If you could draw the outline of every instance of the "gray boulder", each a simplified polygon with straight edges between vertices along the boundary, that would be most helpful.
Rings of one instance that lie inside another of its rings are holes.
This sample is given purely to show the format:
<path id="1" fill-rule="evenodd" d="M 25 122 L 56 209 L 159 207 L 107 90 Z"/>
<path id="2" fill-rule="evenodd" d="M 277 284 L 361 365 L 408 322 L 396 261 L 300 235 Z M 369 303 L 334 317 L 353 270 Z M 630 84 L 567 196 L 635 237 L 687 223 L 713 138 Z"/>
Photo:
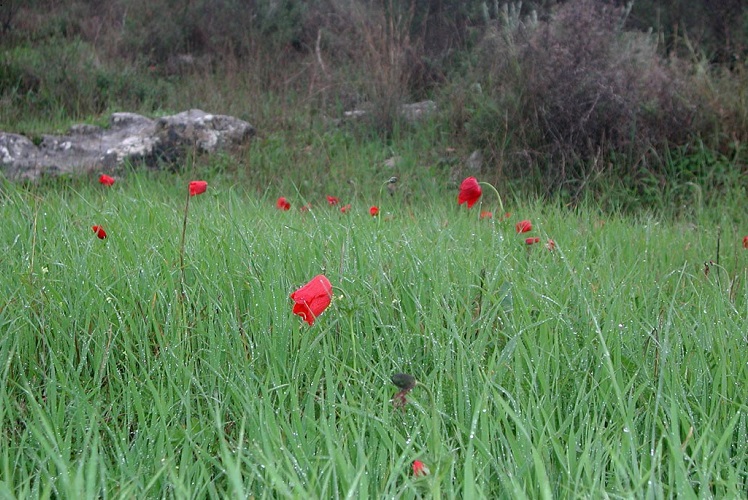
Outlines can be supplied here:
<path id="1" fill-rule="evenodd" d="M 255 133 L 254 127 L 246 122 L 231 116 L 210 114 L 200 110 L 194 109 L 174 115 L 162 117 L 155 120 L 133 113 L 115 113 L 111 115 L 108 128 L 82 124 L 72 126 L 65 135 L 44 135 L 38 146 L 23 135 L 0 132 L 0 172 L 7 178 L 15 180 L 34 180 L 43 175 L 56 175 L 104 170 L 113 171 L 125 163 L 142 164 L 152 168 L 181 161 L 188 152 L 211 153 L 221 150 L 228 150 L 247 143 Z"/>

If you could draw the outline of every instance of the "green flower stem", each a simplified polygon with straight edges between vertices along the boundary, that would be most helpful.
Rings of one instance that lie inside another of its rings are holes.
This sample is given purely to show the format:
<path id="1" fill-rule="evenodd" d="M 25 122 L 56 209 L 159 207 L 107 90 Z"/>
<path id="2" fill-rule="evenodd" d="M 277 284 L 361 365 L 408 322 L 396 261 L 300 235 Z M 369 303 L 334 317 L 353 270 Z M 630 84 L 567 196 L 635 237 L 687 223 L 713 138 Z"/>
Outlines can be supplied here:
<path id="1" fill-rule="evenodd" d="M 186 231 L 188 216 L 188 212 L 190 200 L 190 194 L 188 190 L 186 203 L 184 212 L 183 225 L 181 236 L 180 249 L 179 253 L 180 261 L 180 285 L 181 297 L 183 300 L 186 296 L 185 289 L 185 274 L 184 255 L 185 241 Z"/>
<path id="2" fill-rule="evenodd" d="M 499 217 L 504 215 L 504 209 L 502 200 L 500 195 L 497 189 L 491 184 L 490 183 L 481 181 L 478 185 L 483 185 L 490 188 L 496 195 L 498 200 L 500 210 L 500 214 L 498 214 Z"/>

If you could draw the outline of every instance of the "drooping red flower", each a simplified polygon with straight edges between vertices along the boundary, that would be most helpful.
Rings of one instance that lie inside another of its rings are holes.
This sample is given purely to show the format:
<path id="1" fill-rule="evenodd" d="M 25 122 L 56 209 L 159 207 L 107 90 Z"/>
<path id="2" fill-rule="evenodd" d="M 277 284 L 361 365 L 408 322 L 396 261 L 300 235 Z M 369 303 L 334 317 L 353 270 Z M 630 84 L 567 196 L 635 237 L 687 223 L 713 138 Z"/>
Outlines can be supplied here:
<path id="1" fill-rule="evenodd" d="M 290 202 L 284 197 L 279 197 L 277 201 L 276 202 L 276 207 L 281 210 L 286 211 L 290 210 L 291 206 Z"/>
<path id="2" fill-rule="evenodd" d="M 333 294 L 331 282 L 323 275 L 317 275 L 305 285 L 290 294 L 290 298 L 295 302 L 293 308 L 293 313 L 299 316 L 311 326 L 319 315 L 330 305 Z"/>
<path id="3" fill-rule="evenodd" d="M 470 208 L 478 201 L 482 194 L 482 190 L 476 178 L 474 177 L 468 177 L 461 183 L 458 198 L 458 204 L 467 203 L 468 208 Z"/>
<path id="4" fill-rule="evenodd" d="M 546 248 L 550 251 L 552 251 L 555 249 L 556 245 L 554 240 L 550 238 L 546 244 Z"/>
<path id="5" fill-rule="evenodd" d="M 115 183 L 115 179 L 105 174 L 102 174 L 99 178 L 99 182 L 103 185 L 107 186 L 111 186 Z"/>
<path id="6" fill-rule="evenodd" d="M 340 208 L 341 213 L 345 213 L 349 211 L 351 207 L 351 204 L 346 204 Z"/>
<path id="7" fill-rule="evenodd" d="M 189 184 L 189 192 L 190 196 L 195 196 L 204 193 L 206 190 L 208 185 L 206 181 L 199 180 L 195 181 L 191 181 Z"/>
<path id="8" fill-rule="evenodd" d="M 538 237 L 530 237 L 525 239 L 525 243 L 528 245 L 532 245 L 540 242 L 540 238 Z"/>
<path id="9" fill-rule="evenodd" d="M 528 220 L 522 220 L 517 223 L 515 227 L 518 234 L 525 233 L 531 231 L 533 227 L 531 222 Z"/>
<path id="10" fill-rule="evenodd" d="M 108 236 L 107 235 L 103 227 L 99 225 L 95 225 L 91 227 L 93 231 L 99 239 L 104 239 Z"/>
<path id="11" fill-rule="evenodd" d="M 480 219 L 491 218 L 493 217 L 493 213 L 489 211 L 482 211 L 480 214 Z"/>
<path id="12" fill-rule="evenodd" d="M 414 477 L 425 476 L 430 474 L 430 470 L 423 462 L 419 460 L 415 460 L 412 465 Z"/>
<path id="13" fill-rule="evenodd" d="M 376 217 L 379 213 L 379 208 L 376 206 L 371 206 L 369 210 L 369 212 L 372 217 Z"/>
<path id="14" fill-rule="evenodd" d="M 748 235 L 744 237 L 742 243 L 743 241 L 743 247 L 746 249 L 748 249 Z"/>
<path id="15" fill-rule="evenodd" d="M 404 409 L 407 402 L 407 396 L 412 389 L 416 386 L 417 382 L 415 378 L 411 375 L 403 373 L 396 373 L 391 376 L 391 382 L 401 390 L 392 396 L 391 400 L 394 407 Z"/>
<path id="16" fill-rule="evenodd" d="M 332 196 L 328 195 L 327 198 L 328 204 L 332 206 L 336 205 L 340 202 L 339 198 Z"/>

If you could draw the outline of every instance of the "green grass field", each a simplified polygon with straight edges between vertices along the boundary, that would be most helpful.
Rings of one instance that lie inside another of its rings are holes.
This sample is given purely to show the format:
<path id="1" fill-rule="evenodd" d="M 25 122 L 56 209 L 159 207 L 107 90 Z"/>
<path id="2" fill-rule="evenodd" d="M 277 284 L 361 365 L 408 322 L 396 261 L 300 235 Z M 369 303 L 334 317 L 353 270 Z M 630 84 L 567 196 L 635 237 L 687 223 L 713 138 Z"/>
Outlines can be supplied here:
<path id="1" fill-rule="evenodd" d="M 593 207 L 569 209 L 505 198 L 509 219 L 479 219 L 481 209 L 499 213 L 492 192 L 484 191 L 482 206 L 457 206 L 457 190 L 429 183 L 424 196 L 405 199 L 378 188 L 321 192 L 266 189 L 261 193 L 221 176 L 206 175 L 207 193 L 190 198 L 182 286 L 179 251 L 189 177 L 134 173 L 107 188 L 93 180 L 40 188 L 0 185 L 0 497 L 87 498 L 419 498 L 631 498 L 745 498 L 748 482 L 748 251 L 742 248 L 744 204 L 739 197 L 723 212 L 707 209 L 689 220 L 604 214 Z M 293 314 L 289 294 L 318 274 L 326 274 L 334 288 L 333 302 L 311 327 Z M 419 381 L 402 409 L 393 405 L 392 373 L 410 373 Z M 346 214 L 326 202 L 329 193 L 352 205 Z M 533 221 L 533 231 L 518 236 L 514 225 L 523 218 Z M 414 459 L 428 465 L 429 475 L 413 476 Z M 289 212 L 274 208 L 278 195 L 293 203 Z M 90 228 L 103 225 L 109 237 L 100 241 Z M 378 218 L 368 215 L 371 204 L 381 207 Z M 528 236 L 541 238 L 537 245 L 525 245 Z M 553 252 L 544 246 L 550 237 L 557 243 Z"/>

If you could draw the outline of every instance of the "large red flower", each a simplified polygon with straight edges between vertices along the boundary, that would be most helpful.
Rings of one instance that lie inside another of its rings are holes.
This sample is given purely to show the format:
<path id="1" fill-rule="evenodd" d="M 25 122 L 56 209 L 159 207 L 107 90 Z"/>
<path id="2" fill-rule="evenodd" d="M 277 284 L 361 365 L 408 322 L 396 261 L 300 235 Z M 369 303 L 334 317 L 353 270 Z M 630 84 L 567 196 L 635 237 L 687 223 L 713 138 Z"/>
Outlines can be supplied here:
<path id="1" fill-rule="evenodd" d="M 205 192 L 207 188 L 207 181 L 198 180 L 196 181 L 191 181 L 189 184 L 189 192 L 190 196 L 193 196 L 201 194 Z"/>
<path id="2" fill-rule="evenodd" d="M 532 230 L 532 223 L 528 220 L 522 220 L 517 223 L 515 227 L 517 233 L 524 233 L 528 232 Z"/>
<path id="3" fill-rule="evenodd" d="M 276 203 L 276 207 L 281 210 L 286 211 L 290 210 L 291 206 L 290 202 L 284 197 L 279 197 Z"/>
<path id="4" fill-rule="evenodd" d="M 99 182 L 103 185 L 107 186 L 111 186 L 115 183 L 115 179 L 105 174 L 102 174 L 99 178 Z"/>
<path id="5" fill-rule="evenodd" d="M 289 295 L 294 302 L 293 313 L 299 316 L 311 326 L 317 317 L 330 305 L 333 294 L 331 282 L 323 275 L 317 275 L 309 282 Z"/>
<path id="6" fill-rule="evenodd" d="M 474 177 L 468 177 L 461 183 L 458 198 L 458 204 L 467 203 L 468 208 L 470 208 L 478 201 L 482 194 L 482 190 L 476 178 Z"/>
<path id="7" fill-rule="evenodd" d="M 93 231 L 99 239 L 104 239 L 108 236 L 107 235 L 103 227 L 99 225 L 95 225 L 91 227 Z"/>

